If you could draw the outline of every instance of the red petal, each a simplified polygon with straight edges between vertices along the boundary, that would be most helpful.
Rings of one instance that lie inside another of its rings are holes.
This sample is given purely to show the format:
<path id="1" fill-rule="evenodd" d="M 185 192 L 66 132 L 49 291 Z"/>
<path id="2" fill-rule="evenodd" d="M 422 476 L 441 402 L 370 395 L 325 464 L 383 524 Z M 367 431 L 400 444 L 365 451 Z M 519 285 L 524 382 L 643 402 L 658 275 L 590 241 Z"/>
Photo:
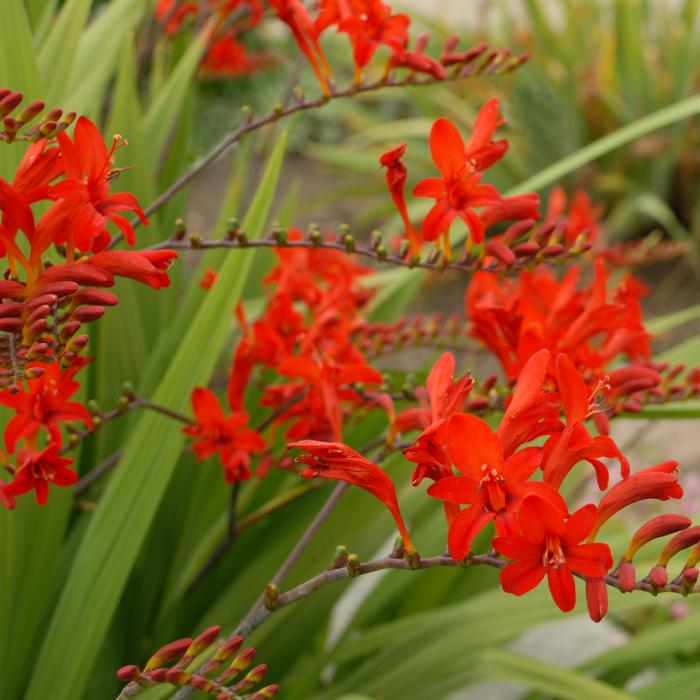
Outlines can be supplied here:
<path id="1" fill-rule="evenodd" d="M 576 545 L 586 538 L 591 533 L 596 519 L 597 509 L 594 504 L 589 504 L 582 507 L 572 514 L 568 520 L 561 538 L 563 544 L 568 545 Z"/>
<path id="2" fill-rule="evenodd" d="M 495 516 L 493 512 L 484 510 L 480 504 L 474 506 L 470 506 L 460 512 L 454 519 L 450 527 L 448 534 L 448 544 L 450 552 L 453 558 L 457 560 L 461 560 L 465 558 L 474 539 L 488 522 Z"/>
<path id="3" fill-rule="evenodd" d="M 542 564 L 542 560 L 539 556 L 522 560 L 508 565 L 501 571 L 500 578 L 502 586 L 504 591 L 516 595 L 522 595 L 534 589 L 542 580 L 545 574 L 545 569 Z"/>
<path id="4" fill-rule="evenodd" d="M 454 466 L 474 480 L 479 481 L 483 475 L 482 468 L 485 464 L 488 469 L 496 469 L 500 472 L 504 468 L 501 444 L 496 435 L 484 420 L 471 415 L 463 414 L 457 414 L 449 420 L 447 435 L 447 445 L 449 454 Z"/>
<path id="5" fill-rule="evenodd" d="M 566 548 L 565 553 L 567 566 L 573 571 L 587 576 L 598 577 L 605 576 L 612 567 L 613 563 L 611 552 L 609 546 L 604 543 L 589 543 Z"/>
<path id="6" fill-rule="evenodd" d="M 524 538 L 533 543 L 539 543 L 544 541 L 548 535 L 559 535 L 564 532 L 565 526 L 561 511 L 561 506 L 553 504 L 558 500 L 563 500 L 557 492 L 552 490 L 550 498 L 544 498 L 540 495 L 531 495 L 525 498 L 520 508 L 519 515 L 520 523 Z"/>
<path id="7" fill-rule="evenodd" d="M 450 181 L 465 165 L 465 145 L 457 128 L 448 120 L 440 117 L 433 125 L 430 137 L 430 149 L 433 160 L 445 179 Z"/>
<path id="8" fill-rule="evenodd" d="M 569 612 L 575 607 L 576 599 L 576 594 L 574 578 L 571 572 L 567 566 L 562 566 L 558 567 L 550 567 L 547 572 L 549 588 L 552 596 L 558 607 L 564 612 Z"/>
<path id="9" fill-rule="evenodd" d="M 417 197 L 422 197 L 438 199 L 446 199 L 447 193 L 444 180 L 437 178 L 427 178 L 416 184 L 413 191 L 413 195 Z"/>
<path id="10" fill-rule="evenodd" d="M 477 486 L 475 482 L 465 477 L 459 476 L 451 476 L 440 479 L 430 486 L 427 492 L 432 497 L 445 501 L 462 504 L 468 504 L 475 503 L 478 497 Z"/>
<path id="11" fill-rule="evenodd" d="M 424 240 L 429 241 L 435 240 L 442 234 L 446 232 L 457 214 L 447 201 L 443 200 L 439 200 L 431 209 L 422 224 L 421 233 Z"/>
<path id="12" fill-rule="evenodd" d="M 588 389 L 580 374 L 568 356 L 562 353 L 558 355 L 556 362 L 556 369 L 557 381 L 566 418 L 568 424 L 585 421 L 589 405 L 589 394 Z"/>
<path id="13" fill-rule="evenodd" d="M 494 538 L 492 545 L 498 552 L 509 559 L 518 560 L 541 558 L 542 552 L 542 548 L 540 545 L 531 543 L 521 536 L 500 536 Z"/>

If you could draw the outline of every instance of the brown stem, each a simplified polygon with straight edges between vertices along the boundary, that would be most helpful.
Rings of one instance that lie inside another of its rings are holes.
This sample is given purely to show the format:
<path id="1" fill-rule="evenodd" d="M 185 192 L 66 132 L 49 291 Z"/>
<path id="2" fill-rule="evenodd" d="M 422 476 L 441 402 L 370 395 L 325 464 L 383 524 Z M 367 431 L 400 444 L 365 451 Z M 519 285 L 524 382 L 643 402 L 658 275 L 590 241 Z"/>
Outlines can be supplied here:
<path id="1" fill-rule="evenodd" d="M 205 251 L 214 249 L 277 248 L 306 249 L 322 249 L 346 252 L 370 259 L 376 262 L 412 269 L 416 268 L 437 272 L 456 271 L 472 273 L 479 271 L 492 272 L 504 271 L 515 272 L 538 265 L 545 260 L 553 264 L 562 263 L 585 252 L 566 248 L 555 254 L 544 256 L 543 251 L 530 255 L 517 258 L 514 263 L 508 266 L 493 257 L 478 253 L 466 254 L 447 262 L 437 250 L 432 251 L 424 258 L 409 258 L 396 254 L 391 254 L 382 247 L 376 248 L 353 243 L 352 247 L 340 240 L 314 240 L 306 239 L 291 241 L 280 241 L 274 236 L 250 241 L 237 239 L 200 240 L 196 237 L 189 240 L 180 240 L 172 238 L 149 247 L 145 250 L 169 248 L 198 251 Z"/>
<path id="2" fill-rule="evenodd" d="M 229 134 L 206 155 L 173 183 L 144 210 L 146 216 L 150 216 L 158 210 L 196 177 L 201 172 L 214 162 L 245 135 L 296 113 L 322 107 L 331 100 L 349 97 L 388 88 L 431 85 L 448 80 L 456 80 L 471 77 L 480 73 L 488 67 L 475 62 L 443 80 L 432 77 L 418 78 L 412 73 L 402 80 L 396 80 L 390 75 L 371 83 L 350 86 L 339 90 L 332 88 L 330 96 L 323 95 L 309 101 L 301 100 L 289 106 L 279 105 L 268 114 L 258 119 L 246 118 L 241 125 Z M 522 57 L 515 57 L 510 62 L 506 61 L 499 67 L 504 73 L 522 63 Z M 121 233 L 114 236 L 109 247 L 113 248 L 124 237 Z M 131 223 L 135 227 L 140 225 L 139 218 L 134 218 Z"/>
<path id="3" fill-rule="evenodd" d="M 325 570 L 316 576 L 281 594 L 276 599 L 274 608 L 268 608 L 263 605 L 253 608 L 232 635 L 240 634 L 246 636 L 253 632 L 275 611 L 290 605 L 333 582 L 383 570 L 393 569 L 406 571 L 448 567 L 470 568 L 481 565 L 501 569 L 507 565 L 508 561 L 492 554 L 473 555 L 462 561 L 455 560 L 448 555 L 444 554 L 428 558 L 409 561 L 403 558 L 391 556 L 362 563 L 355 568 L 345 567 Z M 663 588 L 656 588 L 644 579 L 636 582 L 635 589 L 655 594 L 663 592 L 672 593 L 681 593 L 681 585 L 672 581 Z M 618 590 L 623 590 L 617 578 L 608 574 L 604 579 L 607 585 Z M 183 688 L 175 695 L 173 700 L 182 700 L 191 694 L 191 690 Z M 578 578 L 585 580 L 586 576 L 575 574 Z M 699 589 L 694 589 L 689 593 L 700 593 Z"/>

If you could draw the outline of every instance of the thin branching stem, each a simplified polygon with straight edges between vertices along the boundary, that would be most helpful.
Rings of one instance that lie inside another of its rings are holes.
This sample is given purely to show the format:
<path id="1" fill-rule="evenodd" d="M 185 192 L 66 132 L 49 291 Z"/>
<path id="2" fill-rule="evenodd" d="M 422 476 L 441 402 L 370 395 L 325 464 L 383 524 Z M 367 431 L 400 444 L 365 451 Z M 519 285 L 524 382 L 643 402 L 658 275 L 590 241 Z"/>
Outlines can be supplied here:
<path id="1" fill-rule="evenodd" d="M 238 127 L 227 135 L 208 153 L 173 183 L 144 210 L 145 215 L 149 216 L 156 212 L 195 178 L 233 146 L 240 141 L 243 136 L 294 114 L 325 106 L 330 101 L 354 96 L 387 88 L 403 88 L 413 86 L 419 87 L 447 81 L 463 79 L 484 73 L 492 73 L 493 64 L 485 65 L 474 61 L 442 80 L 432 77 L 418 77 L 412 73 L 401 79 L 397 79 L 391 74 L 373 82 L 352 85 L 339 89 L 332 87 L 330 95 L 322 95 L 309 101 L 302 97 L 293 104 L 287 105 L 279 104 L 269 113 L 257 119 L 246 117 Z M 499 65 L 498 70 L 506 73 L 522 64 L 522 57 L 516 57 L 507 62 Z M 122 240 L 123 235 L 118 234 L 113 237 L 110 248 Z M 141 224 L 137 218 L 130 223 L 135 227 Z"/>

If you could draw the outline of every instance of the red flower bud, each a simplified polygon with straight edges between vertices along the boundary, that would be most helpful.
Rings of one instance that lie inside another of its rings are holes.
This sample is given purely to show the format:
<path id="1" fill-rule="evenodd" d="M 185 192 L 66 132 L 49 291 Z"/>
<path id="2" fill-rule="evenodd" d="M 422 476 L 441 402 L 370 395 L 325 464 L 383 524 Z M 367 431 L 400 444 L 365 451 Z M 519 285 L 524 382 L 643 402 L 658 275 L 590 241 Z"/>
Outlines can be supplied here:
<path id="1" fill-rule="evenodd" d="M 604 578 L 586 578 L 585 584 L 587 605 L 590 617 L 592 621 L 597 622 L 601 621 L 606 614 L 608 609 L 608 594 L 606 584 Z"/>
<path id="2" fill-rule="evenodd" d="M 76 309 L 71 316 L 71 320 L 75 320 L 84 323 L 95 321 L 103 316 L 105 312 L 105 307 L 93 305 L 91 306 L 83 306 Z"/>
<path id="3" fill-rule="evenodd" d="M 636 573 L 634 565 L 630 561 L 623 559 L 620 563 L 617 573 L 619 582 L 623 590 L 627 592 L 630 592 L 634 590 L 636 582 Z"/>
<path id="4" fill-rule="evenodd" d="M 652 584 L 657 588 L 664 588 L 668 582 L 668 574 L 665 566 L 659 565 L 653 567 L 649 574 L 649 579 Z"/>
<path id="5" fill-rule="evenodd" d="M 193 640 L 189 638 L 184 638 L 172 642 L 160 648 L 149 660 L 144 668 L 145 671 L 148 671 L 176 659 L 181 658 Z"/>
<path id="6" fill-rule="evenodd" d="M 652 519 L 643 525 L 636 531 L 631 540 L 625 556 L 626 560 L 631 561 L 638 550 L 645 545 L 654 539 L 668 535 L 688 528 L 693 522 L 688 517 L 680 515 L 660 515 Z"/>
<path id="7" fill-rule="evenodd" d="M 139 668 L 135 665 L 128 665 L 119 669 L 116 673 L 117 677 L 121 682 L 126 683 L 136 681 L 141 675 Z"/>
<path id="8" fill-rule="evenodd" d="M 666 566 L 672 557 L 679 552 L 700 542 L 700 526 L 693 526 L 679 533 L 672 538 L 663 549 L 658 561 L 658 565 Z"/>

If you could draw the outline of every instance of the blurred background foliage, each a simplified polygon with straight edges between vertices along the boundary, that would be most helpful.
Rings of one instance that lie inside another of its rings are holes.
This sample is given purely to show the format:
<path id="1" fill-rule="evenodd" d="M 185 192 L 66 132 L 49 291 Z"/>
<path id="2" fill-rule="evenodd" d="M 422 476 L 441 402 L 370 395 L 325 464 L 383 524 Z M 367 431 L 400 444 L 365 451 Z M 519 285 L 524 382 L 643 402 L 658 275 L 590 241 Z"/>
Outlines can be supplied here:
<path id="1" fill-rule="evenodd" d="M 241 217 L 252 236 L 271 224 L 349 223 L 359 231 L 400 231 L 377 164 L 380 152 L 402 140 L 408 141 L 411 183 L 432 171 L 426 141 L 433 118 L 445 114 L 467 131 L 484 99 L 497 94 L 503 100 L 512 154 L 494 169 L 494 182 L 506 190 L 603 136 L 696 93 L 699 78 L 698 1 L 470 2 L 465 26 L 411 9 L 437 41 L 458 31 L 465 45 L 481 42 L 531 52 L 530 62 L 510 76 L 378 93 L 331 104 L 287 121 L 288 141 L 277 126 L 244 141 L 159 212 L 138 235 L 143 246 L 169 236 L 175 218 L 187 214 L 189 230 L 220 234 L 230 216 Z M 157 416 L 134 415 L 105 427 L 81 447 L 80 470 L 84 474 L 120 449 L 124 455 L 115 472 L 75 500 L 70 492 L 55 493 L 42 510 L 25 499 L 14 513 L 0 512 L 0 698 L 110 698 L 119 692 L 114 670 L 128 662 L 140 662 L 158 645 L 216 623 L 230 630 L 243 616 L 327 496 L 331 487 L 323 485 L 243 531 L 221 561 L 200 581 L 195 576 L 225 533 L 228 490 L 215 463 L 196 464 L 177 427 Z M 582 612 L 563 618 L 542 589 L 521 600 L 502 594 L 494 571 L 387 572 L 331 587 L 272 616 L 252 637 L 284 697 L 357 700 L 496 697 L 690 700 L 700 693 L 699 602 L 613 594 L 607 620 L 596 628 Z M 197 73 L 205 42 L 190 33 L 152 40 L 153 0 L 6 0 L 0 25 L 0 82 L 53 106 L 84 113 L 130 141 L 118 164 L 136 166 L 120 175 L 120 185 L 146 205 L 239 123 L 244 104 L 262 114 L 299 84 L 315 96 L 313 82 L 286 33 L 266 24 L 252 39 L 277 61 L 268 69 L 234 81 L 202 80 Z M 268 252 L 186 254 L 173 273 L 173 287 L 158 294 L 123 284 L 118 291 L 122 303 L 91 330 L 92 363 L 83 391 L 108 410 L 128 379 L 140 393 L 187 412 L 189 391 L 196 382 L 222 388 L 235 329 L 232 311 L 241 293 L 249 309 L 259 308 L 260 280 L 272 259 Z M 614 240 L 638 237 L 654 230 L 696 246 L 700 238 L 698 120 L 693 118 L 644 136 L 572 173 L 563 184 L 583 188 L 606 208 L 605 226 Z M 336 545 L 344 543 L 365 560 L 392 547 L 392 522 L 380 506 L 362 492 L 348 491 L 286 582 L 291 586 L 326 568 Z M 682 451 L 688 473 L 698 467 L 690 423 L 631 424 L 619 427 L 637 468 Z M 393 285 L 377 317 L 411 308 L 460 308 L 464 279 L 441 286 L 416 274 L 383 271 L 376 278 Z M 408 484 L 398 493 L 420 552 L 439 552 L 445 543 L 441 509 Z M 697 304 L 692 264 L 681 259 L 646 274 L 657 288 L 651 309 Z M 244 484 L 240 496 L 240 518 L 299 487 L 298 477 L 280 471 Z M 698 363 L 700 346 L 692 312 L 657 321 L 667 335 L 680 329 L 665 357 Z M 368 418 L 349 430 L 348 444 L 360 446 L 384 428 L 380 418 Z M 621 553 L 635 522 L 610 524 L 614 553 Z M 0 175 L 10 178 L 23 148 L 1 148 Z M 220 282 L 206 295 L 196 284 L 205 266 L 220 268 Z M 342 36 L 328 42 L 332 65 L 346 66 L 347 46 Z M 398 457 L 388 467 L 397 484 L 407 484 L 409 469 Z M 700 485 L 690 472 L 690 509 L 697 518 Z M 410 356 L 428 366 L 436 350 Z M 168 696 L 161 688 L 142 695 L 149 699 Z M 574 496 L 585 497 L 587 482 L 582 479 Z M 339 85 L 351 75 L 338 68 Z M 473 355 L 460 368 L 475 369 Z M 430 294 L 416 293 L 427 280 Z M 692 406 L 683 416 L 700 415 Z"/>

